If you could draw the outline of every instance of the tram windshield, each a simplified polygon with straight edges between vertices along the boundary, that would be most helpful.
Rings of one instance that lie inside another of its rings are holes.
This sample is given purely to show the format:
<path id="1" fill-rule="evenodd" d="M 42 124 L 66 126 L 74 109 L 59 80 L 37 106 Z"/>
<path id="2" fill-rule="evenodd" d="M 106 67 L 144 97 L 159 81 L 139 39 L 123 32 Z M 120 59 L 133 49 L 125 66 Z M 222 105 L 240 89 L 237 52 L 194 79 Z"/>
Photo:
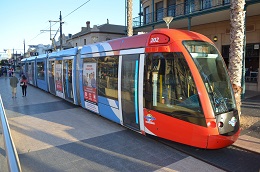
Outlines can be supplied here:
<path id="1" fill-rule="evenodd" d="M 145 67 L 144 84 L 144 106 L 148 109 L 155 110 L 164 114 L 170 116 L 196 124 L 203 126 L 206 126 L 203 113 L 196 86 L 190 70 L 184 56 L 182 52 L 175 52 L 163 53 L 157 52 L 159 53 L 151 53 L 146 55 Z"/>
<path id="2" fill-rule="evenodd" d="M 209 43 L 200 41 L 184 41 L 183 43 L 193 59 L 197 67 L 204 82 L 212 104 L 214 110 L 216 115 L 227 112 L 232 111 L 236 106 L 235 102 L 234 95 L 227 71 L 223 60 L 221 56 L 213 45 Z"/>

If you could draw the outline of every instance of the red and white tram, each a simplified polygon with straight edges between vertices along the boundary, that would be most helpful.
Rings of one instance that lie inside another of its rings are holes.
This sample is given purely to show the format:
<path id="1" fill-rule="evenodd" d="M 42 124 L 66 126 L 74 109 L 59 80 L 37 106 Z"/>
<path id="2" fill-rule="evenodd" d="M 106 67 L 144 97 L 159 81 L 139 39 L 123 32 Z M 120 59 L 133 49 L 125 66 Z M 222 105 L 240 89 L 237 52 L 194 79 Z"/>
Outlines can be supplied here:
<path id="1" fill-rule="evenodd" d="M 153 135 L 176 142 L 201 148 L 210 149 L 216 149 L 225 147 L 230 145 L 236 141 L 240 132 L 239 116 L 236 107 L 233 91 L 224 61 L 219 52 L 212 41 L 203 35 L 189 31 L 170 29 L 156 29 L 151 32 L 146 34 L 106 41 L 85 46 L 81 48 L 60 51 L 57 55 L 50 54 L 48 60 L 53 66 L 49 66 L 50 71 L 46 75 L 56 72 L 56 63 L 66 69 L 68 59 L 72 61 L 69 70 L 71 75 L 70 88 L 64 84 L 63 92 L 69 89 L 74 91 L 66 91 L 75 98 L 74 104 L 77 104 L 106 118 L 140 133 Z M 61 83 L 65 83 L 68 74 L 66 72 L 60 72 L 61 76 Z M 56 89 L 56 87 L 49 85 L 49 89 L 51 88 Z"/>
<path id="2" fill-rule="evenodd" d="M 81 96 L 83 107 L 91 110 L 105 117 L 141 133 L 153 135 L 170 140 L 197 147 L 211 149 L 221 148 L 232 144 L 239 137 L 239 119 L 232 89 L 224 61 L 211 40 L 200 34 L 193 32 L 181 30 L 163 29 L 158 29 L 146 34 L 113 40 L 83 47 L 81 51 L 82 67 L 82 77 L 81 82 L 83 86 L 84 78 L 92 72 L 94 73 L 97 80 L 96 89 L 90 89 L 84 86 Z M 88 67 L 92 68 L 88 73 Z M 90 94 L 90 98 L 85 96 Z"/>

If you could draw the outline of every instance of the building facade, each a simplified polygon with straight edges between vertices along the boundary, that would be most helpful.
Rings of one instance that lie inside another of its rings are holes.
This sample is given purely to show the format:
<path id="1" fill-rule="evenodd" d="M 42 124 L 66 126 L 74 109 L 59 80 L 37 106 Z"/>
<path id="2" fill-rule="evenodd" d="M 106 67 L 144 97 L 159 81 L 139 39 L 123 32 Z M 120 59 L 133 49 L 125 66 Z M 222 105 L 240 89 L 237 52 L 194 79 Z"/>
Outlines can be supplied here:
<path id="1" fill-rule="evenodd" d="M 88 20 L 86 23 L 86 27 L 82 27 L 80 32 L 77 33 L 73 35 L 68 39 L 66 41 L 67 45 L 71 45 L 73 47 L 82 46 L 95 43 L 96 42 L 100 42 L 118 38 L 127 36 L 126 35 L 126 30 L 125 26 L 109 24 L 108 20 L 107 23 L 99 26 L 95 25 L 94 24 L 93 28 L 90 27 L 90 23 Z"/>
<path id="2" fill-rule="evenodd" d="M 133 19 L 134 25 L 134 32 L 148 32 L 157 28 L 165 28 L 166 26 L 163 18 L 169 16 L 175 17 L 169 26 L 170 28 L 183 29 L 199 32 L 212 40 L 220 51 L 227 65 L 229 61 L 230 31 L 230 0 L 140 0 L 140 9 L 139 16 Z M 246 26 L 245 65 L 245 72 L 246 90 L 260 91 L 260 75 L 258 74 L 260 63 L 260 54 L 259 50 L 260 44 L 260 0 L 246 0 L 245 10 L 246 12 L 246 16 L 245 20 Z"/>

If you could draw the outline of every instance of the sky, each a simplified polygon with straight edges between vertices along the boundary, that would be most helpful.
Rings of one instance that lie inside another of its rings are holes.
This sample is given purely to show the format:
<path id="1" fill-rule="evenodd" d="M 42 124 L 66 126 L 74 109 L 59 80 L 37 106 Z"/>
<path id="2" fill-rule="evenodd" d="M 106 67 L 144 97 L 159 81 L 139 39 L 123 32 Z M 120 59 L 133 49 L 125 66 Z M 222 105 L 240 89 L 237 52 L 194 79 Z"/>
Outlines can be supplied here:
<path id="1" fill-rule="evenodd" d="M 46 45 L 51 44 L 50 37 L 50 32 L 45 30 L 50 30 L 50 21 L 59 21 L 60 12 L 61 10 L 62 20 L 64 23 L 62 26 L 62 31 L 64 35 L 75 34 L 81 31 L 81 27 L 86 27 L 86 22 L 90 20 L 90 26 L 97 25 L 101 25 L 106 23 L 108 18 L 110 24 L 125 25 L 125 0 L 40 0 L 0 0 L 0 60 L 7 57 L 7 52 L 12 53 L 23 53 L 24 43 L 25 41 L 25 52 L 29 48 L 28 45 L 35 45 L 42 44 Z M 138 16 L 139 8 L 139 0 L 133 0 L 133 18 Z M 58 29 L 59 27 L 59 23 L 55 24 L 52 22 L 53 37 Z M 55 37 L 58 41 L 59 33 Z M 6 54 L 3 50 L 7 50 Z"/>

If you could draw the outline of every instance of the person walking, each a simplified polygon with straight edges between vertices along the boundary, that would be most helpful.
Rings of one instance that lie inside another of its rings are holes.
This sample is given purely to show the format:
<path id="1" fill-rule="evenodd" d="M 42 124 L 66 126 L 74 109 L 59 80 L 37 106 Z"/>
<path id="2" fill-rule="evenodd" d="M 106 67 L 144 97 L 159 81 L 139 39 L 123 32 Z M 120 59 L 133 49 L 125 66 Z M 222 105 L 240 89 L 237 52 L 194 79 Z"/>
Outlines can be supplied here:
<path id="1" fill-rule="evenodd" d="M 17 77 L 16 77 L 14 73 L 13 75 L 10 79 L 10 85 L 12 88 L 12 98 L 16 98 L 17 86 L 18 82 L 19 82 Z"/>
<path id="2" fill-rule="evenodd" d="M 22 74 L 22 80 L 21 78 L 20 84 L 22 88 L 22 92 L 24 98 L 25 97 L 27 93 L 27 79 L 24 74 L 23 76 Z"/>
<path id="3" fill-rule="evenodd" d="M 7 76 L 7 71 L 6 67 L 4 67 L 3 72 L 5 80 L 6 80 Z"/>

